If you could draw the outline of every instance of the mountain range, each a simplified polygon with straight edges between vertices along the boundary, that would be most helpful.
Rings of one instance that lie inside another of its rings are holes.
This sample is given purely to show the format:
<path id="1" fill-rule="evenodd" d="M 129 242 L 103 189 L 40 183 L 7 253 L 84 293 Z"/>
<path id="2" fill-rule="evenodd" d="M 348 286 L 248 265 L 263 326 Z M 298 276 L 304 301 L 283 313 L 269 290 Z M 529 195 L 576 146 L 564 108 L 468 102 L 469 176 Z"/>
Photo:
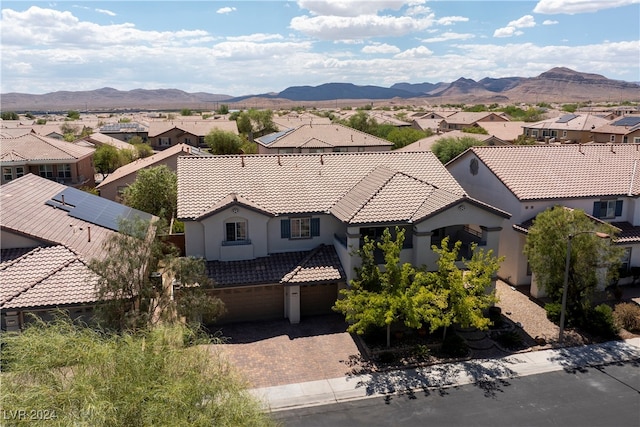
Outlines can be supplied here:
<path id="1" fill-rule="evenodd" d="M 294 86 L 277 93 L 237 96 L 199 92 L 191 93 L 176 89 L 138 89 L 123 91 L 107 87 L 89 91 L 60 91 L 39 95 L 19 93 L 1 94 L 0 107 L 1 111 L 65 111 L 71 109 L 82 111 L 96 111 L 126 109 L 214 109 L 220 104 L 229 104 L 231 108 L 269 108 L 298 106 L 302 103 L 307 106 L 337 106 L 373 103 L 435 104 L 460 103 L 470 104 L 483 103 L 498 103 L 581 102 L 585 101 L 604 102 L 640 101 L 640 83 L 609 79 L 599 74 L 584 73 L 561 67 L 556 67 L 535 77 L 528 78 L 522 77 L 484 78 L 478 81 L 462 77 L 452 82 L 426 83 L 397 83 L 388 88 L 377 86 L 360 86 L 349 83 L 329 83 L 316 86 Z"/>

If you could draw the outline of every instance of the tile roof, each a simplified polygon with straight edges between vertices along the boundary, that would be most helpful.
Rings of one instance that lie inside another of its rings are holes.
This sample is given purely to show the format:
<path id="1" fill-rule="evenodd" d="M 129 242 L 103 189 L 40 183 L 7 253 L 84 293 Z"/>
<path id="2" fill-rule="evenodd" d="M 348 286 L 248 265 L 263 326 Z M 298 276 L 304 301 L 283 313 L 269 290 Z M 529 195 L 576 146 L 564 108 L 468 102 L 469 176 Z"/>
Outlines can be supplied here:
<path id="1" fill-rule="evenodd" d="M 163 164 L 164 160 L 177 155 L 210 155 L 197 148 L 186 144 L 177 144 L 162 151 L 145 158 L 140 158 L 117 169 L 106 177 L 96 188 L 101 188 L 112 182 L 130 174 L 135 173 L 141 169 L 154 167 Z"/>
<path id="2" fill-rule="evenodd" d="M 276 253 L 268 256 L 249 260 L 237 261 L 208 261 L 207 266 L 208 277 L 212 278 L 216 287 L 223 287 L 262 284 L 281 284 L 285 285 L 308 284 L 342 281 L 346 276 L 334 247 L 330 245 L 322 245 L 312 250 L 280 253 Z"/>
<path id="3" fill-rule="evenodd" d="M 256 139 L 255 141 L 269 148 L 301 148 L 311 140 L 322 141 L 325 145 L 321 146 L 342 147 L 360 146 L 365 147 L 390 147 L 394 144 L 389 141 L 371 135 L 340 124 L 314 124 L 312 125 L 305 124 L 287 132 L 278 132 L 276 138 L 271 134 Z"/>
<path id="4" fill-rule="evenodd" d="M 491 135 L 480 134 L 463 132 L 459 130 L 454 130 L 446 132 L 440 133 L 418 140 L 399 149 L 396 151 L 422 151 L 431 150 L 431 148 L 434 144 L 442 139 L 449 138 L 457 139 L 460 138 L 472 138 L 477 140 L 482 143 L 485 143 L 495 138 Z"/>
<path id="5" fill-rule="evenodd" d="M 100 145 L 105 144 L 113 146 L 119 149 L 134 149 L 134 146 L 132 144 L 125 142 L 104 134 L 96 132 L 82 139 L 93 144 L 98 144 Z"/>
<path id="6" fill-rule="evenodd" d="M 519 136 L 523 134 L 523 127 L 526 123 L 522 121 L 514 121 L 502 122 L 498 121 L 496 122 L 481 122 L 480 126 L 486 130 L 487 130 L 488 134 L 496 137 L 502 140 L 507 141 L 513 141 Z"/>
<path id="7" fill-rule="evenodd" d="M 636 144 L 586 144 L 584 145 L 556 145 L 473 147 L 449 163 L 461 162 L 469 152 L 475 154 L 518 199 L 525 200 L 612 196 L 640 196 L 640 146 Z"/>
<path id="8" fill-rule="evenodd" d="M 503 114 L 499 114 L 490 112 L 462 112 L 457 112 L 446 117 L 444 121 L 449 124 L 454 124 L 463 125 L 467 124 L 471 125 L 475 123 L 486 119 L 491 116 L 497 118 L 501 121 L 507 121 Z"/>
<path id="9" fill-rule="evenodd" d="M 67 191 L 72 188 L 32 174 L 28 174 L 1 186 L 0 187 L 0 215 L 2 219 L 1 226 L 3 230 L 42 242 L 50 244 L 62 244 L 81 256 L 87 261 L 93 258 L 103 258 L 106 254 L 103 247 L 104 241 L 117 231 L 69 215 L 68 211 L 47 204 L 51 199 L 65 189 Z"/>
<path id="10" fill-rule="evenodd" d="M 335 208 L 336 215 L 346 218 L 355 218 L 356 207 L 361 206 L 360 218 L 377 216 L 401 220 L 407 215 L 403 210 L 415 208 L 398 207 L 386 212 L 390 200 L 402 206 L 407 204 L 407 191 L 400 189 L 410 182 L 413 190 L 419 188 L 424 194 L 435 188 L 459 198 L 466 195 L 464 190 L 431 152 L 405 152 L 391 151 L 385 152 L 233 156 L 216 156 L 207 158 L 183 157 L 178 158 L 178 216 L 182 219 L 196 219 L 208 215 L 223 199 L 233 194 L 274 215 L 298 213 L 329 213 Z"/>
<path id="11" fill-rule="evenodd" d="M 562 130 L 587 131 L 609 123 L 610 120 L 590 114 L 574 114 L 570 115 L 565 115 L 533 123 L 527 123 L 524 127 L 531 129 L 549 129 Z"/>
<path id="12" fill-rule="evenodd" d="M 640 243 L 640 226 L 635 226 L 628 222 L 612 222 L 611 225 L 612 225 L 620 230 L 619 234 L 615 237 L 615 242 L 619 244 L 628 243 Z"/>
<path id="13" fill-rule="evenodd" d="M 149 122 L 148 137 L 156 137 L 176 128 L 197 136 L 206 136 L 212 129 L 219 129 L 227 132 L 231 132 L 238 134 L 237 122 L 233 120 L 217 120 L 201 120 L 197 121 L 189 120 L 157 121 Z"/>
<path id="14" fill-rule="evenodd" d="M 0 157 L 3 162 L 10 161 L 23 161 L 14 159 L 26 159 L 30 161 L 44 162 L 73 161 L 92 155 L 95 152 L 93 148 L 84 147 L 56 139 L 38 135 L 31 133 L 11 138 L 0 138 Z"/>
<path id="15" fill-rule="evenodd" d="M 81 259 L 79 255 L 63 245 L 35 248 L 20 257 L 7 262 L 3 262 L 0 266 L 0 309 L 10 309 L 96 302 L 96 288 L 99 278 Z"/>

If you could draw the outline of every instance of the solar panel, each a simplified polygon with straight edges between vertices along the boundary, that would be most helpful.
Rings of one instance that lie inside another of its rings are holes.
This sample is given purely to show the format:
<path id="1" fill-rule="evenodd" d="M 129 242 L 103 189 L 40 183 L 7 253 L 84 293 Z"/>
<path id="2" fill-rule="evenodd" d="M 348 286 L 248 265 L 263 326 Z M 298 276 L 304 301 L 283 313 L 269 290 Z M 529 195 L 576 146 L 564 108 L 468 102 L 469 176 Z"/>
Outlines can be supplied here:
<path id="1" fill-rule="evenodd" d="M 558 123 L 566 123 L 572 120 L 577 117 L 578 117 L 578 115 L 572 114 L 567 114 L 562 116 L 555 122 Z"/>
<path id="2" fill-rule="evenodd" d="M 52 199 L 46 202 L 47 205 L 53 206 L 67 211 L 69 216 L 95 224 L 115 231 L 119 231 L 119 220 L 130 220 L 136 218 L 147 221 L 152 219 L 152 215 L 86 192 L 70 187 L 55 195 Z"/>
<path id="3" fill-rule="evenodd" d="M 259 138 L 260 142 L 261 142 L 266 145 L 269 145 L 282 136 L 294 130 L 295 129 L 286 129 L 286 130 L 269 134 Z"/>
<path id="4" fill-rule="evenodd" d="M 630 117 L 624 117 L 617 121 L 613 123 L 612 124 L 612 125 L 617 126 L 635 126 L 639 124 L 640 124 L 640 116 L 633 117 L 629 116 Z"/>

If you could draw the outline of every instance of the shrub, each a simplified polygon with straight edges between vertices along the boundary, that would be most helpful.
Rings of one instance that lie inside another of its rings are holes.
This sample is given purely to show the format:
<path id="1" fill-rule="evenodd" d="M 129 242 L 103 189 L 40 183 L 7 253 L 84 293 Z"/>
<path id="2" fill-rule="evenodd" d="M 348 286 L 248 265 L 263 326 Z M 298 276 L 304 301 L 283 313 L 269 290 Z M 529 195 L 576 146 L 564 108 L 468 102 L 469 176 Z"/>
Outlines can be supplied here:
<path id="1" fill-rule="evenodd" d="M 499 334 L 496 338 L 496 340 L 501 347 L 508 349 L 515 349 L 521 347 L 523 343 L 523 340 L 520 334 L 516 331 L 506 331 L 508 332 L 503 332 Z"/>
<path id="2" fill-rule="evenodd" d="M 593 308 L 588 310 L 584 319 L 582 325 L 586 331 L 602 338 L 612 338 L 617 336 L 618 332 L 618 328 L 615 323 L 613 315 L 613 311 L 611 307 L 605 304 L 601 304 Z"/>
<path id="3" fill-rule="evenodd" d="M 413 352 L 414 356 L 421 358 L 425 358 L 429 356 L 430 352 L 430 350 L 427 345 L 421 344 L 419 344 L 414 347 Z"/>
<path id="4" fill-rule="evenodd" d="M 640 305 L 634 303 L 629 302 L 625 303 L 621 303 L 616 305 L 613 311 L 614 320 L 617 326 L 631 332 L 640 332 Z"/>
<path id="5" fill-rule="evenodd" d="M 442 353 L 448 356 L 453 357 L 462 357 L 468 355 L 469 349 L 467 344 L 462 337 L 456 334 L 449 334 L 443 342 L 441 349 Z"/>
<path id="6" fill-rule="evenodd" d="M 561 304 L 559 303 L 546 303 L 544 309 L 545 307 L 546 314 L 548 319 L 553 322 L 557 324 L 560 320 L 561 312 Z"/>

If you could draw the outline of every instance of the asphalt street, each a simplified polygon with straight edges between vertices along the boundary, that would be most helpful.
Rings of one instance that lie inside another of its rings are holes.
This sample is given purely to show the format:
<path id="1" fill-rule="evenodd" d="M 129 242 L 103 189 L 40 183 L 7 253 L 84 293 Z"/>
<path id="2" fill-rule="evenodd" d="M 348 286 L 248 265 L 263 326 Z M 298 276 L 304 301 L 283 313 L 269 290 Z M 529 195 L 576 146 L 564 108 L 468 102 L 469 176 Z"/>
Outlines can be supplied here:
<path id="1" fill-rule="evenodd" d="M 285 426 L 334 426 L 473 426 L 512 427 L 516 426 L 609 427 L 640 427 L 640 359 L 607 365 L 582 368 L 568 368 L 558 371 L 540 374 L 437 389 L 426 389 L 403 394 L 391 394 L 329 405 L 274 412 L 272 416 Z"/>

